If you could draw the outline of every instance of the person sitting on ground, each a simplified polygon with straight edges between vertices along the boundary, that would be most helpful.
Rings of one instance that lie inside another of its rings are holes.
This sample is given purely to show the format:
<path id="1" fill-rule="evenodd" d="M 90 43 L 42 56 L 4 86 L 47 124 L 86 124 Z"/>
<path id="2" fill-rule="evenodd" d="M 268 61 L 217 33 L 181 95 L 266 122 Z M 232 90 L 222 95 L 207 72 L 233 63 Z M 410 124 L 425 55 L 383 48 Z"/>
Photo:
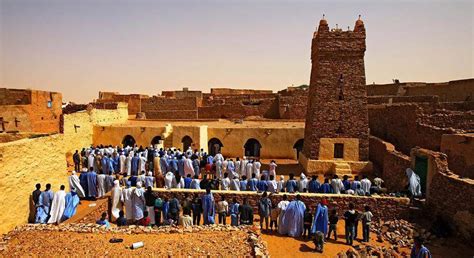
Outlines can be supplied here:
<path id="1" fill-rule="evenodd" d="M 144 211 L 143 216 L 144 217 L 139 220 L 138 220 L 137 224 L 140 226 L 144 226 L 146 227 L 151 225 L 150 222 L 151 224 L 151 219 L 150 219 L 148 211 Z"/>
<path id="2" fill-rule="evenodd" d="M 410 258 L 431 258 L 432 256 L 429 250 L 429 249 L 424 246 L 424 239 L 421 237 L 415 237 L 414 242 L 414 244 L 411 250 Z"/>
<path id="3" fill-rule="evenodd" d="M 221 190 L 229 190 L 230 184 L 230 180 L 228 176 L 229 175 L 226 171 L 224 174 L 224 177 L 221 182 Z"/>
<path id="4" fill-rule="evenodd" d="M 125 214 L 123 210 L 120 210 L 119 215 L 119 217 L 118 217 L 116 222 L 118 227 L 122 226 L 126 226 L 127 224 L 127 219 L 125 218 Z"/>
<path id="5" fill-rule="evenodd" d="M 258 192 L 264 192 L 268 191 L 268 183 L 265 177 L 265 175 L 262 175 L 260 180 L 259 180 L 257 184 L 257 188 Z"/>
<path id="6" fill-rule="evenodd" d="M 110 228 L 110 224 L 107 219 L 107 213 L 105 212 L 103 212 L 100 219 L 96 221 L 96 224 L 103 226 L 105 226 L 106 229 Z"/>
<path id="7" fill-rule="evenodd" d="M 330 186 L 329 182 L 329 179 L 327 178 L 325 178 L 323 183 L 320 188 L 320 193 L 324 193 L 326 194 L 334 192 L 332 190 L 331 184 Z"/>
<path id="8" fill-rule="evenodd" d="M 258 181 L 256 177 L 256 174 L 254 173 L 252 173 L 252 178 L 248 181 L 248 185 L 247 186 L 249 191 L 257 191 L 258 189 L 257 187 Z"/>
<path id="9" fill-rule="evenodd" d="M 179 225 L 186 227 L 193 226 L 193 220 L 191 216 L 191 209 L 187 207 L 188 208 L 183 208 L 183 214 L 184 215 L 180 216 L 179 222 Z"/>
<path id="10" fill-rule="evenodd" d="M 357 188 L 355 192 L 356 195 L 361 196 L 365 196 L 365 191 L 362 189 L 360 184 L 356 186 Z"/>
<path id="11" fill-rule="evenodd" d="M 193 180 L 192 181 L 190 185 L 190 189 L 196 189 L 200 190 L 201 189 L 200 187 L 200 183 L 199 176 L 197 175 L 195 175 Z"/>
<path id="12" fill-rule="evenodd" d="M 298 185 L 296 180 L 294 179 L 294 175 L 295 174 L 291 173 L 289 175 L 289 180 L 287 181 L 285 186 L 286 192 L 291 193 L 296 193 L 294 192 L 298 190 L 297 189 Z"/>
<path id="13" fill-rule="evenodd" d="M 278 191 L 278 184 L 274 177 L 274 175 L 270 175 L 269 177 L 268 186 L 268 192 L 273 193 L 277 193 Z"/>
<path id="14" fill-rule="evenodd" d="M 311 179 L 308 184 L 308 192 L 311 193 L 317 193 L 319 192 L 320 184 L 318 180 L 316 175 L 312 175 Z"/>
<path id="15" fill-rule="evenodd" d="M 347 192 L 350 188 L 350 184 L 349 177 L 348 175 L 344 175 L 343 178 L 342 182 L 344 187 L 343 191 L 341 192 L 346 193 L 347 193 Z"/>
<path id="16" fill-rule="evenodd" d="M 221 199 L 217 204 L 218 218 L 219 224 L 227 225 L 226 224 L 226 219 L 228 212 L 228 207 L 229 209 L 228 202 L 225 200 L 225 196 L 223 195 L 222 194 Z"/>
<path id="17" fill-rule="evenodd" d="M 331 185 L 334 194 L 339 194 L 344 190 L 344 186 L 341 179 L 336 175 L 334 175 L 332 180 L 331 181 Z"/>
<path id="18" fill-rule="evenodd" d="M 370 195 L 371 181 L 367 178 L 368 177 L 364 175 L 362 180 L 360 181 L 361 185 L 361 187 L 364 191 L 366 193 L 364 194 L 368 196 Z"/>
<path id="19" fill-rule="evenodd" d="M 324 233 L 317 231 L 315 235 L 314 244 L 315 242 L 315 250 L 321 253 L 323 253 L 324 245 Z"/>
<path id="20" fill-rule="evenodd" d="M 189 189 L 191 188 L 191 184 L 193 180 L 191 177 L 191 174 L 187 174 L 186 178 L 184 178 L 184 187 L 185 189 Z"/>
<path id="21" fill-rule="evenodd" d="M 285 188 L 286 184 L 283 174 L 282 176 L 281 174 L 280 179 L 277 183 L 277 193 L 284 192 L 285 192 Z"/>
<path id="22" fill-rule="evenodd" d="M 246 175 L 244 175 L 243 174 L 242 179 L 240 182 L 240 191 L 248 191 L 248 187 L 247 189 L 248 183 Z"/>

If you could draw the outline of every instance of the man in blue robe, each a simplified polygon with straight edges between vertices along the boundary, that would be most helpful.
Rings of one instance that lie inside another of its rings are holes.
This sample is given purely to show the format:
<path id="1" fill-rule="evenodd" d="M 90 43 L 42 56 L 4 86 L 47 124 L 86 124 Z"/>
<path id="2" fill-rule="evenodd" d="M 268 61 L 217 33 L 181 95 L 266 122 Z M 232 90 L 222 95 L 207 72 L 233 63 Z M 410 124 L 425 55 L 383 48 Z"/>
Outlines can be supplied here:
<path id="1" fill-rule="evenodd" d="M 109 155 L 107 162 L 107 170 L 109 175 L 111 175 L 115 173 L 114 166 L 114 162 L 113 158 Z"/>
<path id="2" fill-rule="evenodd" d="M 47 183 L 45 191 L 40 194 L 37 206 L 37 210 L 35 219 L 35 223 L 39 223 L 43 224 L 47 223 L 54 195 L 53 191 L 51 189 L 51 185 Z"/>
<path id="3" fill-rule="evenodd" d="M 318 180 L 316 175 L 313 175 L 312 178 L 308 184 L 308 192 L 311 193 L 317 193 L 319 192 L 320 184 Z"/>
<path id="4" fill-rule="evenodd" d="M 118 152 L 114 152 L 113 157 L 111 160 L 112 160 L 113 165 L 114 173 L 119 173 L 120 171 L 120 156 L 116 153 Z"/>
<path id="5" fill-rule="evenodd" d="M 101 161 L 102 169 L 103 173 L 107 175 L 109 172 L 109 168 L 108 164 L 109 162 L 109 158 L 105 153 L 104 156 Z"/>
<path id="6" fill-rule="evenodd" d="M 206 193 L 202 198 L 203 211 L 203 215 L 204 225 L 215 224 L 215 205 L 214 198 L 211 192 L 211 188 L 206 188 Z"/>
<path id="7" fill-rule="evenodd" d="M 257 191 L 258 189 L 257 190 L 258 179 L 256 178 L 256 174 L 254 173 L 252 173 L 252 177 L 248 182 L 247 187 L 249 191 Z"/>
<path id="8" fill-rule="evenodd" d="M 62 221 L 64 221 L 70 218 L 75 215 L 76 211 L 76 209 L 80 201 L 79 197 L 74 189 L 72 191 L 65 195 L 65 209 L 62 217 Z"/>
<path id="9" fill-rule="evenodd" d="M 173 172 L 174 175 L 178 170 L 178 160 L 177 162 L 176 158 L 171 158 L 169 162 L 169 166 L 170 166 L 169 168 L 171 172 Z M 184 167 L 183 168 L 184 170 Z"/>
<path id="10" fill-rule="evenodd" d="M 137 153 L 135 153 L 134 156 L 131 161 L 131 173 L 133 176 L 137 176 L 138 174 L 139 164 L 139 160 L 140 160 Z"/>
<path id="11" fill-rule="evenodd" d="M 285 189 L 286 187 L 286 192 L 290 193 L 294 193 L 297 189 L 297 183 L 295 179 L 294 178 L 294 174 L 290 173 L 289 175 L 289 179 L 286 183 Z"/>
<path id="12" fill-rule="evenodd" d="M 327 201 L 328 200 L 324 199 L 317 206 L 311 230 L 311 234 L 314 235 L 318 232 L 322 232 L 323 233 L 323 237 L 322 241 L 324 242 L 324 238 L 327 234 L 328 230 L 328 212 Z"/>
<path id="13" fill-rule="evenodd" d="M 304 213 L 306 208 L 305 204 L 301 201 L 301 197 L 299 194 L 296 196 L 296 200 L 291 201 L 288 205 L 286 209 L 282 213 L 281 218 L 281 222 L 278 228 L 278 232 L 283 235 L 288 235 L 292 237 L 299 237 L 303 234 L 304 226 Z"/>
<path id="14" fill-rule="evenodd" d="M 169 164 L 167 159 L 164 155 L 160 153 L 160 165 L 162 173 L 165 174 L 167 173 L 169 168 Z"/>
<path id="15" fill-rule="evenodd" d="M 91 172 L 90 170 L 87 174 L 87 181 L 88 197 L 93 199 L 97 197 L 97 175 L 95 171 L 91 168 Z"/>
<path id="16" fill-rule="evenodd" d="M 262 175 L 261 177 L 261 181 L 260 179 L 257 184 L 257 188 L 259 192 L 264 192 L 268 191 L 268 182 L 266 180 L 264 175 Z"/>
<path id="17" fill-rule="evenodd" d="M 185 176 L 184 167 L 185 161 L 183 157 L 184 156 L 180 156 L 179 160 L 178 161 L 178 171 L 180 176 L 183 177 Z"/>
<path id="18" fill-rule="evenodd" d="M 212 165 L 214 161 L 214 157 L 212 155 L 208 155 L 210 156 L 207 156 L 207 163 Z"/>
<path id="19" fill-rule="evenodd" d="M 325 178 L 324 182 L 321 186 L 320 189 L 320 193 L 332 193 L 332 188 L 330 184 L 329 183 L 329 179 L 327 178 Z"/>
<path id="20" fill-rule="evenodd" d="M 346 175 L 343 176 L 343 180 L 342 182 L 344 186 L 344 192 L 350 189 L 350 182 L 348 178 L 350 178 Z"/>

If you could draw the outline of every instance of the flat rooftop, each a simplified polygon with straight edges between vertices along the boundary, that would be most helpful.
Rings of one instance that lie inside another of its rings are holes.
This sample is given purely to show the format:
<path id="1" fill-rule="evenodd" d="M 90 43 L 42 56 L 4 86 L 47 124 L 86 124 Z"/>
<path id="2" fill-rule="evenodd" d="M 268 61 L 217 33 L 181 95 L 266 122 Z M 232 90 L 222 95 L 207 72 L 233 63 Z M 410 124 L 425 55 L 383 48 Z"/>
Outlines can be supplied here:
<path id="1" fill-rule="evenodd" d="M 199 126 L 206 125 L 210 128 L 304 128 L 305 124 L 305 121 L 275 120 L 253 120 L 249 121 L 245 120 L 241 123 L 237 123 L 233 121 L 225 119 L 205 120 L 131 120 L 133 119 L 127 121 L 127 123 L 119 124 L 115 124 L 110 127 L 164 127 L 168 124 L 171 124 L 173 126 Z"/>

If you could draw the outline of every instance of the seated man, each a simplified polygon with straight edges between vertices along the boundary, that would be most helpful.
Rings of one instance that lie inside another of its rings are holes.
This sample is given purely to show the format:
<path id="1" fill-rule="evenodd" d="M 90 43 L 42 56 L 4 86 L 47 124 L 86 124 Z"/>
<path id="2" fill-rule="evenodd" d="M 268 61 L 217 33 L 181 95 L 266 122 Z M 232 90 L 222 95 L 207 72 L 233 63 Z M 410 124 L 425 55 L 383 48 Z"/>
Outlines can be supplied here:
<path id="1" fill-rule="evenodd" d="M 151 222 L 151 219 L 150 219 L 148 211 L 144 211 L 143 215 L 145 216 L 139 220 L 138 220 L 137 224 L 140 226 L 149 226 Z"/>
<path id="2" fill-rule="evenodd" d="M 186 208 L 184 209 L 183 210 L 183 214 L 179 219 L 179 225 L 186 227 L 193 226 L 193 218 L 191 216 L 191 209 L 187 208 Z"/>
<path id="3" fill-rule="evenodd" d="M 110 228 L 110 224 L 107 219 L 107 213 L 105 212 L 103 212 L 100 219 L 96 221 L 96 224 L 103 226 L 105 225 L 106 228 Z"/>

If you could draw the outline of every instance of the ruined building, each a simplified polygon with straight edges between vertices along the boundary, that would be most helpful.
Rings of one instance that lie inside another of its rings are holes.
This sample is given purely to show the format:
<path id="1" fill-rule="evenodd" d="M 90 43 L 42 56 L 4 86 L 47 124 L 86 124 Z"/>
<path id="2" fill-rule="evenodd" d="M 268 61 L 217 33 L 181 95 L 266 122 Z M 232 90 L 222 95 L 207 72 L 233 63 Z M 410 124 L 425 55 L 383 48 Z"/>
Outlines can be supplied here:
<path id="1" fill-rule="evenodd" d="M 300 156 L 300 161 L 307 172 L 346 174 L 351 174 L 353 170 L 358 171 L 369 169 L 370 165 L 368 161 L 369 146 L 369 138 L 367 100 L 365 81 L 364 54 L 366 49 L 365 38 L 365 28 L 362 20 L 357 20 L 353 31 L 343 31 L 339 29 L 330 30 L 327 21 L 323 19 L 313 37 L 311 54 L 312 66 L 305 126 L 305 139 L 303 152 Z"/>

